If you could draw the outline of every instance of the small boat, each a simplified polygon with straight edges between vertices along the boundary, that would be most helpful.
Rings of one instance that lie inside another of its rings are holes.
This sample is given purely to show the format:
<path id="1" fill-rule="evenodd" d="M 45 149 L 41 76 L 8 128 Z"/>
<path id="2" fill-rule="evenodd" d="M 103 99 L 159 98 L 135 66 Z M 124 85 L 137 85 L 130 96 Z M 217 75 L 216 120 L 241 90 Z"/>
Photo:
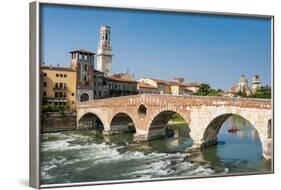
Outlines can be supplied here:
<path id="1" fill-rule="evenodd" d="M 229 131 L 227 132 L 231 133 L 235 133 L 239 130 L 237 126 L 233 126 L 227 130 Z"/>

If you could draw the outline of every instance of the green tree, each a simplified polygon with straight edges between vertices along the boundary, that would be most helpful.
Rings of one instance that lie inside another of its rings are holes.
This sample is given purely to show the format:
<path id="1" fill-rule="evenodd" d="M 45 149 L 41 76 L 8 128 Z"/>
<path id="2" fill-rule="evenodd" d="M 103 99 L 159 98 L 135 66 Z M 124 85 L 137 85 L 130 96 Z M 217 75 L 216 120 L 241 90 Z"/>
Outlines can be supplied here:
<path id="1" fill-rule="evenodd" d="M 271 99 L 271 87 L 267 85 L 266 86 L 262 86 L 255 91 L 250 97 L 253 98 L 258 98 Z"/>
<path id="2" fill-rule="evenodd" d="M 203 96 L 221 96 L 221 95 L 223 91 L 220 89 L 212 89 L 209 84 L 205 83 L 201 83 L 203 84 L 200 84 L 199 89 L 195 94 L 194 92 L 194 95 Z"/>
<path id="3" fill-rule="evenodd" d="M 243 93 L 240 89 L 236 94 L 236 96 L 241 97 L 247 97 L 247 95 L 244 89 Z"/>
<path id="4" fill-rule="evenodd" d="M 194 95 L 203 96 L 207 96 L 209 93 L 211 89 L 210 85 L 205 83 L 201 83 L 203 84 L 200 84 L 199 89 L 195 94 L 194 92 Z"/>

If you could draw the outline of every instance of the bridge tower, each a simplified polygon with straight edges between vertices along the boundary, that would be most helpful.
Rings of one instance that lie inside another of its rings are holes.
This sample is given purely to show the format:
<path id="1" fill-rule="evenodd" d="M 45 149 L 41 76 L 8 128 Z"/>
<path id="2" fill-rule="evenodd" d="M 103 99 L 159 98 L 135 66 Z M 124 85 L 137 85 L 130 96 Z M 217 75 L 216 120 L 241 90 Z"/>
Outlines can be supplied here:
<path id="1" fill-rule="evenodd" d="M 100 37 L 98 46 L 97 51 L 97 70 L 98 70 L 105 73 L 106 76 L 110 76 L 112 73 L 112 52 L 111 39 L 111 34 L 110 27 L 108 26 L 101 26 L 100 31 Z"/>

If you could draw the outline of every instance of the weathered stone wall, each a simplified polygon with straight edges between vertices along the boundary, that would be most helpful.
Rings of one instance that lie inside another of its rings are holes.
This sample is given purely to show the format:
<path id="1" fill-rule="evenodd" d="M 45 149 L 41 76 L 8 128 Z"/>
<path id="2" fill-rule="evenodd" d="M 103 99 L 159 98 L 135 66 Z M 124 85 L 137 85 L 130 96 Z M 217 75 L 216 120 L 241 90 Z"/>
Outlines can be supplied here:
<path id="1" fill-rule="evenodd" d="M 41 132 L 52 132 L 66 130 L 71 130 L 76 129 L 76 113 L 64 113 L 63 115 L 60 113 L 48 112 L 46 113 L 41 113 Z"/>

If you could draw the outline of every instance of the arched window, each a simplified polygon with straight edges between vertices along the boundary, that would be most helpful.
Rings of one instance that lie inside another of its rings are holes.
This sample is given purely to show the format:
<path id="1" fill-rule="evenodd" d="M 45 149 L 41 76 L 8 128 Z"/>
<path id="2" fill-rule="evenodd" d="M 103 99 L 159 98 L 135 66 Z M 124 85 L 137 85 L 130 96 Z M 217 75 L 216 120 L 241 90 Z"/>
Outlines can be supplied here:
<path id="1" fill-rule="evenodd" d="M 89 99 L 89 95 L 87 93 L 83 93 L 80 97 L 80 101 L 82 102 L 83 101 L 88 101 Z"/>

